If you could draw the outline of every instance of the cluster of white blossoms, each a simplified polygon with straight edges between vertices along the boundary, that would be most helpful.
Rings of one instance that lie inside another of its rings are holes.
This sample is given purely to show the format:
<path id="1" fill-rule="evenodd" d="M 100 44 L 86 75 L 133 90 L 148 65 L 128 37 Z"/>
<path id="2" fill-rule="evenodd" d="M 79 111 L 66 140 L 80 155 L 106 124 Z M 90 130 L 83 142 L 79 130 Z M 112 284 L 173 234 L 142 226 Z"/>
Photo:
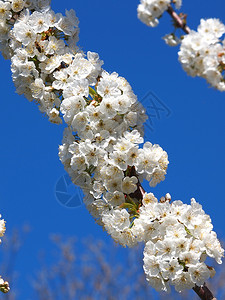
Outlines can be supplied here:
<path id="1" fill-rule="evenodd" d="M 6 229 L 5 227 L 5 223 L 4 219 L 1 219 L 1 214 L 0 217 L 0 237 L 3 237 Z M 1 240 L 0 238 L 0 242 L 1 244 Z"/>
<path id="2" fill-rule="evenodd" d="M 190 75 L 194 77 L 199 76 L 205 78 L 210 85 L 215 88 L 221 91 L 225 91 L 225 80 L 224 76 L 225 64 L 225 41 L 223 38 L 225 31 L 225 25 L 217 19 L 206 19 L 208 20 L 201 19 L 200 25 L 198 26 L 197 31 L 192 31 L 182 39 L 180 50 L 178 54 L 179 56 L 179 60 L 181 63 L 184 70 Z"/>
<path id="3" fill-rule="evenodd" d="M 9 284 L 8 282 L 3 280 L 0 275 L 0 291 L 4 293 L 7 293 L 10 289 Z M 0 216 L 0 237 L 3 237 L 5 233 L 6 228 L 5 227 L 5 223 L 4 219 L 1 219 L 1 214 Z M 0 238 L 0 242 L 1 244 L 1 240 Z"/>
<path id="4" fill-rule="evenodd" d="M 9 59 L 10 59 L 13 54 L 13 52 L 11 48 L 10 47 L 11 39 L 10 32 L 15 23 L 19 18 L 21 14 L 23 14 L 26 9 L 28 9 L 32 12 L 37 11 L 45 11 L 49 9 L 50 7 L 50 0 L 4 0 L 0 1 L 0 49 L 4 58 Z M 24 33 L 23 29 L 22 32 Z"/>
<path id="5" fill-rule="evenodd" d="M 129 200 L 129 205 L 125 206 L 129 208 L 130 214 L 125 208 L 121 209 L 111 210 L 103 213 L 103 222 L 107 231 L 115 240 L 123 245 L 133 246 L 140 242 L 145 242 L 144 257 L 144 269 L 148 283 L 158 291 L 170 292 L 170 286 L 174 286 L 178 292 L 193 288 L 195 285 L 199 286 L 203 285 L 206 280 L 214 276 L 215 272 L 214 268 L 207 265 L 206 261 L 207 257 L 215 259 L 217 263 L 222 264 L 221 258 L 224 256 L 224 250 L 221 246 L 216 234 L 213 229 L 210 217 L 203 211 L 202 206 L 193 199 L 191 199 L 191 205 L 184 204 L 181 200 L 170 203 L 171 198 L 168 193 L 164 200 L 159 202 L 155 196 L 151 193 L 145 193 L 141 203 Z"/>
<path id="6" fill-rule="evenodd" d="M 85 195 L 84 201 L 89 211 L 96 220 L 107 229 L 108 218 L 113 222 L 113 214 L 118 218 L 123 218 L 127 215 L 129 221 L 130 215 L 126 209 L 130 201 L 140 196 L 140 183 L 145 179 L 149 181 L 150 186 L 154 186 L 164 179 L 169 161 L 167 154 L 159 145 L 153 145 L 149 142 L 144 143 L 143 134 L 143 123 L 147 119 L 144 109 L 137 99 L 127 81 L 116 73 L 110 74 L 103 70 L 94 88 L 90 87 L 86 81 L 75 82 L 72 87 L 68 87 L 63 91 L 64 99 L 61 105 L 61 111 L 68 126 L 64 133 L 63 145 L 59 147 L 59 156 L 74 184 L 79 185 L 82 189 Z M 128 237 L 125 228 L 117 239 L 112 231 L 111 236 L 123 245 L 130 245 L 131 241 L 125 241 Z"/>
<path id="7" fill-rule="evenodd" d="M 179 45 L 181 41 L 182 40 L 173 33 L 169 33 L 171 34 L 166 34 L 163 38 L 163 39 L 167 45 L 172 46 L 170 47 L 175 47 Z"/>
<path id="8" fill-rule="evenodd" d="M 110 74 L 101 68 L 103 64 L 97 53 L 89 52 L 85 55 L 77 46 L 79 29 L 77 16 L 73 10 L 66 11 L 66 17 L 55 13 L 50 9 L 49 0 L 12 0 L 8 1 L 0 1 L 0 40 L 1 50 L 5 58 L 11 58 L 12 75 L 18 94 L 24 94 L 29 101 L 35 100 L 43 113 L 47 114 L 51 122 L 59 124 L 64 120 L 68 127 L 64 131 L 63 141 L 59 149 L 59 156 L 74 184 L 80 186 L 85 194 L 84 202 L 90 213 L 101 226 L 121 245 L 131 247 L 140 242 L 146 243 L 144 265 L 148 282 L 158 290 L 168 290 L 169 284 L 174 285 L 179 292 L 184 288 L 191 288 L 195 284 L 201 285 L 214 271 L 204 263 L 205 256 L 214 257 L 220 264 L 223 251 L 212 229 L 211 221 L 198 204 L 193 201 L 191 207 L 177 200 L 171 204 L 169 194 L 159 202 L 152 193 L 145 193 L 141 185 L 144 179 L 153 187 L 165 179 L 168 163 L 167 153 L 159 146 L 144 141 L 143 125 L 147 118 L 145 110 L 134 94 L 129 83 L 115 72 Z M 138 9 L 140 18 L 149 25 L 155 26 L 161 14 L 173 3 L 179 8 L 182 1 L 152 0 L 143 0 Z"/>
<path id="9" fill-rule="evenodd" d="M 138 6 L 137 10 L 139 19 L 148 26 L 153 27 L 157 26 L 159 22 L 159 19 L 168 8 L 170 5 L 174 3 L 177 9 L 181 9 L 180 8 L 182 4 L 182 0 L 141 0 L 141 2 Z"/>
<path id="10" fill-rule="evenodd" d="M 48 116 L 50 121 L 58 124 L 62 122 L 60 114 L 60 106 L 62 99 L 62 93 L 67 84 L 83 78 L 88 78 L 89 84 L 93 84 L 92 77 L 96 78 L 96 74 L 92 74 L 98 70 L 96 66 L 95 58 L 91 55 L 85 60 L 84 56 L 77 46 L 79 30 L 78 25 L 78 20 L 75 14 L 74 10 L 66 11 L 66 17 L 60 13 L 56 13 L 50 9 L 49 1 L 37 0 L 30 1 L 18 0 L 12 1 L 0 1 L 0 20 L 2 20 L 2 27 L 0 30 L 0 40 L 1 50 L 4 57 L 11 59 L 11 63 L 12 77 L 18 94 L 23 94 L 30 101 L 34 100 L 39 106 L 40 110 Z"/>
<path id="11" fill-rule="evenodd" d="M 140 216 L 137 220 L 141 231 L 143 232 L 146 243 L 144 251 L 144 269 L 148 282 L 158 291 L 170 291 L 170 285 L 173 285 L 178 292 L 198 286 L 202 286 L 207 279 L 214 276 L 215 270 L 206 264 L 206 257 L 214 258 L 218 264 L 222 263 L 221 259 L 224 254 L 224 250 L 221 246 L 216 234 L 212 229 L 213 228 L 210 217 L 203 211 L 202 206 L 193 199 L 191 199 L 191 205 L 187 205 L 180 201 L 175 201 L 170 204 L 169 201 L 162 203 L 156 202 L 152 202 L 146 205 L 144 204 L 140 209 Z"/>

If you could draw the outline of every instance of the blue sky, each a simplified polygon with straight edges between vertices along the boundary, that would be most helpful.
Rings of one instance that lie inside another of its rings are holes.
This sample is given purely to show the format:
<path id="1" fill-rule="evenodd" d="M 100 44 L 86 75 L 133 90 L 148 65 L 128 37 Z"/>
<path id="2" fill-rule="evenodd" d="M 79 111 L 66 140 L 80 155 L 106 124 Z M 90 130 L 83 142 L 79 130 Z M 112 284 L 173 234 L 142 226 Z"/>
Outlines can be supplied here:
<path id="1" fill-rule="evenodd" d="M 211 216 L 215 229 L 220 239 L 225 239 L 225 220 L 224 216 L 225 202 L 225 137 L 225 94 L 208 87 L 204 79 L 188 77 L 182 69 L 177 58 L 178 48 L 169 48 L 160 37 L 172 31 L 169 18 L 166 14 L 161 20 L 158 27 L 154 29 L 147 27 L 138 20 L 136 14 L 137 0 L 110 1 L 98 0 L 57 1 L 52 2 L 52 7 L 55 11 L 64 13 L 65 9 L 74 8 L 80 20 L 80 45 L 84 51 L 97 51 L 105 63 L 104 68 L 110 72 L 116 71 L 130 82 L 140 101 L 150 92 L 154 93 L 170 112 L 168 116 L 162 111 L 159 119 L 152 117 L 153 131 L 147 126 L 146 139 L 163 147 L 168 153 L 170 163 L 166 180 L 155 188 L 147 189 L 160 197 L 169 191 L 174 201 L 179 199 L 188 204 L 192 196 L 202 204 L 205 211 Z M 100 226 L 96 225 L 83 205 L 72 210 L 59 204 L 55 196 L 55 185 L 65 172 L 58 158 L 58 146 L 61 142 L 63 127 L 48 123 L 47 118 L 43 117 L 34 103 L 30 103 L 23 97 L 16 94 L 11 78 L 10 63 L 1 57 L 1 95 L 2 101 L 0 122 L 1 132 L 0 157 L 1 161 L 0 184 L 0 211 L 7 223 L 7 235 L 15 228 L 20 229 L 24 223 L 29 223 L 32 229 L 17 259 L 16 267 L 21 280 L 21 288 L 29 285 L 30 274 L 39 268 L 37 257 L 41 248 L 50 253 L 52 247 L 48 237 L 52 233 L 59 233 L 65 236 L 75 235 L 79 238 L 93 235 L 97 238 L 109 239 Z M 182 12 L 188 13 L 188 25 L 194 30 L 200 22 L 200 18 L 216 17 L 225 23 L 224 11 L 225 5 L 223 0 L 205 1 L 184 1 Z M 29 296 L 29 288 L 27 292 L 23 292 L 20 299 L 26 300 Z M 148 106 L 148 112 L 152 112 L 146 99 L 143 103 Z"/>

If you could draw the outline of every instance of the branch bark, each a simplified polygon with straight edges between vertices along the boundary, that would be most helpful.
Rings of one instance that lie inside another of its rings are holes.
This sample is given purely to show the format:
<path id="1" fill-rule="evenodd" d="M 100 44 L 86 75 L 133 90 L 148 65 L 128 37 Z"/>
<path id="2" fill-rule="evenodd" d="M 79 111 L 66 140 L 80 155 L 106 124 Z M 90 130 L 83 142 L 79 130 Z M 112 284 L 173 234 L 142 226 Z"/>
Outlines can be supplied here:
<path id="1" fill-rule="evenodd" d="M 217 300 L 213 295 L 212 293 L 205 284 L 204 285 L 200 287 L 196 285 L 195 286 L 193 289 L 199 297 L 203 300 Z"/>
<path id="2" fill-rule="evenodd" d="M 182 29 L 186 34 L 189 34 L 191 30 L 181 18 L 174 10 L 172 6 L 170 5 L 167 10 L 167 11 L 171 16 L 172 18 L 175 22 L 177 27 Z"/>
<path id="3" fill-rule="evenodd" d="M 130 197 L 135 198 L 140 202 L 138 203 L 141 203 L 144 195 L 145 193 L 145 191 L 140 182 L 138 177 L 136 173 L 135 167 L 133 166 L 132 165 L 130 172 L 130 177 L 135 176 L 138 180 L 137 186 L 137 190 L 134 193 L 130 194 Z"/>

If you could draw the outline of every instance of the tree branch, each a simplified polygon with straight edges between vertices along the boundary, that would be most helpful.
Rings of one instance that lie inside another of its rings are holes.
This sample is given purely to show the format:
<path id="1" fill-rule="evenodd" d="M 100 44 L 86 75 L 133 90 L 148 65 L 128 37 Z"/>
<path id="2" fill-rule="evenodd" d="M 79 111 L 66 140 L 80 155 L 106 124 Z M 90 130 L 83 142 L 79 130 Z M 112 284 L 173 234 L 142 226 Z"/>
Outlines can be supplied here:
<path id="1" fill-rule="evenodd" d="M 171 16 L 173 20 L 174 20 L 177 27 L 182 29 L 186 34 L 189 34 L 191 30 L 186 24 L 186 22 L 184 22 L 180 16 L 176 13 L 171 5 L 170 4 L 167 10 L 167 11 Z"/>
<path id="2" fill-rule="evenodd" d="M 145 193 L 145 191 L 141 184 L 137 175 L 136 170 L 134 166 L 132 166 L 130 170 L 130 174 L 129 175 L 130 177 L 134 176 L 137 177 L 138 181 L 137 185 L 137 189 L 134 193 L 130 194 L 130 197 L 133 198 L 137 199 L 141 204 L 143 197 Z"/>
<path id="3" fill-rule="evenodd" d="M 212 293 L 205 284 L 204 282 L 204 285 L 200 287 L 196 285 L 195 286 L 193 289 L 199 297 L 203 300 L 217 300 L 213 295 Z"/>

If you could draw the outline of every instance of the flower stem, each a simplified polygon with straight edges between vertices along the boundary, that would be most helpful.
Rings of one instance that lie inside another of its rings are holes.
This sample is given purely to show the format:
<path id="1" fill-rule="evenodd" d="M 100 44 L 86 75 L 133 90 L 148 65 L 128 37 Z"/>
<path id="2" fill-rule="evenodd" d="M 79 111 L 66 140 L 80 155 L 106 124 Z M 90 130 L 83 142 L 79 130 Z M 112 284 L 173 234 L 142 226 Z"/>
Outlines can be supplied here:
<path id="1" fill-rule="evenodd" d="M 93 98 L 94 97 L 97 95 L 97 94 L 95 90 L 89 86 L 89 92 Z"/>

